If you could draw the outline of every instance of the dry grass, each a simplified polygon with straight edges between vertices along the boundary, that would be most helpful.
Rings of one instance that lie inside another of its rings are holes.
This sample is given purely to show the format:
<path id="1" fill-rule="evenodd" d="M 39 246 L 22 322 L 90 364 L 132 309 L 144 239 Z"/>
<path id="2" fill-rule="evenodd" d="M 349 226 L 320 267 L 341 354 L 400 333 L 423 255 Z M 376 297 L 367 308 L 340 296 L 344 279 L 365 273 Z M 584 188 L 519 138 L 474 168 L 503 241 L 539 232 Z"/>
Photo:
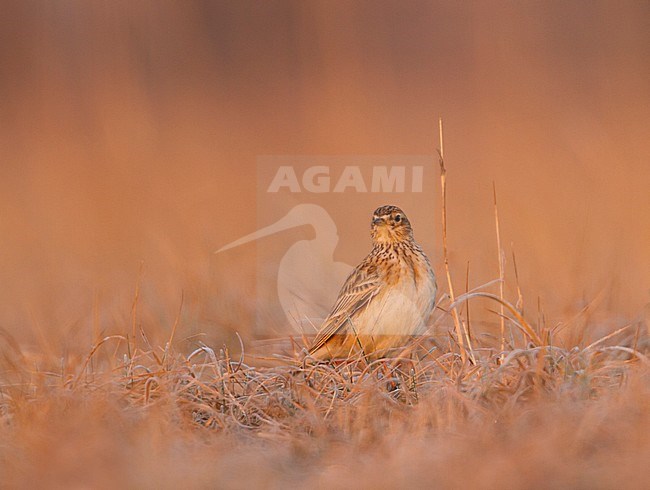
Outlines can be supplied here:
<path id="1" fill-rule="evenodd" d="M 519 344 L 502 353 L 485 342 L 475 350 L 476 366 L 441 344 L 427 340 L 400 357 L 367 364 L 362 358 L 334 365 L 300 365 L 289 358 L 278 358 L 273 366 L 264 367 L 252 356 L 232 357 L 226 349 L 216 350 L 204 345 L 187 355 L 167 347 L 150 347 L 118 335 L 101 340 L 87 355 L 55 360 L 25 353 L 7 337 L 3 342 L 0 467 L 5 486 L 11 487 L 140 488 L 281 486 L 306 482 L 313 486 L 414 486 L 502 488 L 617 488 L 643 488 L 650 445 L 650 378 L 647 339 L 639 323 L 600 340 L 569 349 L 547 344 L 534 346 L 524 334 L 518 336 Z M 447 314 L 439 327 L 454 329 Z M 550 337 L 549 332 L 535 332 L 539 338 Z"/>

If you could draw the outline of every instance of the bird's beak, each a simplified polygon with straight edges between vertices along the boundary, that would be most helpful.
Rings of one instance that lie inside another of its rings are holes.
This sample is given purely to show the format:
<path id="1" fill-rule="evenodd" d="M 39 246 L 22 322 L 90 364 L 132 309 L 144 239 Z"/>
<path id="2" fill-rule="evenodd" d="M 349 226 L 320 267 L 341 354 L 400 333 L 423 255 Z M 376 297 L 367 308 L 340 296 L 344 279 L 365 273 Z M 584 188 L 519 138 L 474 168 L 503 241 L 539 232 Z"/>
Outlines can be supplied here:
<path id="1" fill-rule="evenodd" d="M 373 225 L 379 225 L 383 223 L 383 219 L 378 217 L 376 218 L 374 218 L 372 222 Z"/>
<path id="2" fill-rule="evenodd" d="M 222 247 L 213 253 L 220 253 L 227 250 L 244 244 L 294 227 L 300 226 L 307 223 L 299 219 L 295 215 L 288 214 L 273 224 L 258 230 L 255 232 L 245 236 Z"/>

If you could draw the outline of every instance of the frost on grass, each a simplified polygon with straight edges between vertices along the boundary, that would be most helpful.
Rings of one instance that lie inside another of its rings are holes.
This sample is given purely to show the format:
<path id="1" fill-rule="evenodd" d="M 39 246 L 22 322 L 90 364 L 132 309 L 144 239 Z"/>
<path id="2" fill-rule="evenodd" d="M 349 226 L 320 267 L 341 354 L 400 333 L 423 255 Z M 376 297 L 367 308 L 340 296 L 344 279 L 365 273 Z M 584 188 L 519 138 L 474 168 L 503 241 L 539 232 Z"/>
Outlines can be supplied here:
<path id="1" fill-rule="evenodd" d="M 650 447 L 650 375 L 647 342 L 642 330 L 633 327 L 570 349 L 550 344 L 536 345 L 522 335 L 518 344 L 503 352 L 475 341 L 475 364 L 455 351 L 451 339 L 414 346 L 390 359 L 371 361 L 361 358 L 335 363 L 314 364 L 289 357 L 261 360 L 253 356 L 232 356 L 226 348 L 214 349 L 204 344 L 188 354 L 166 348 L 133 348 L 123 337 L 112 337 L 85 354 L 58 361 L 9 350 L 4 355 L 0 396 L 0 466 L 9 483 L 39 485 L 77 483 L 88 485 L 183 486 L 297 485 L 306 478 L 320 485 L 345 486 L 355 482 L 365 486 L 435 485 L 450 488 L 462 483 L 486 488 L 570 485 L 597 488 L 625 478 L 627 488 L 644 487 L 642 477 Z"/>

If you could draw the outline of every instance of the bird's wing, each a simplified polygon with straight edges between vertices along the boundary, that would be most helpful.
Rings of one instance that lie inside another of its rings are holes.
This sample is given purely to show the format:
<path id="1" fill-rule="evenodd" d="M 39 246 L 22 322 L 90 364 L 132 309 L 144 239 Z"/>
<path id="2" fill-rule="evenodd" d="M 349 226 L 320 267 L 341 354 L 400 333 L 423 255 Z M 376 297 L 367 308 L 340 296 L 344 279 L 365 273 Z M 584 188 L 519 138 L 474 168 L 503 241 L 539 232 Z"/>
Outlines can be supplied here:
<path id="1" fill-rule="evenodd" d="M 349 319 L 354 325 L 354 318 L 359 311 L 367 306 L 371 299 L 380 292 L 382 283 L 376 267 L 368 267 L 365 262 L 356 268 L 348 277 L 341 290 L 331 313 L 324 322 L 313 343 L 309 350 L 310 354 L 316 351 L 335 335 L 339 334 Z"/>

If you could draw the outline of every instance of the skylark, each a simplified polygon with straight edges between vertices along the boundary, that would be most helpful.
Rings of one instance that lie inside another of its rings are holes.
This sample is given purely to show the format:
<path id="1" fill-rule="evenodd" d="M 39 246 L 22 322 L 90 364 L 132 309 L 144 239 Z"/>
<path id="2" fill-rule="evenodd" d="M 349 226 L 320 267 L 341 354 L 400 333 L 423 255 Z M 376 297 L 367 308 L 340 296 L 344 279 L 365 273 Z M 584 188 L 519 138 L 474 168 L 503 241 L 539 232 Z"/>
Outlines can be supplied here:
<path id="1" fill-rule="evenodd" d="M 373 358 L 384 357 L 393 349 L 405 345 L 411 337 L 423 333 L 425 325 L 434 306 L 437 289 L 435 276 L 427 257 L 415 240 L 410 222 L 402 210 L 395 206 L 383 206 L 375 210 L 371 225 L 372 251 L 353 271 L 344 283 L 332 311 L 324 322 L 309 350 L 309 355 L 318 360 L 349 357 L 359 353 Z"/>

